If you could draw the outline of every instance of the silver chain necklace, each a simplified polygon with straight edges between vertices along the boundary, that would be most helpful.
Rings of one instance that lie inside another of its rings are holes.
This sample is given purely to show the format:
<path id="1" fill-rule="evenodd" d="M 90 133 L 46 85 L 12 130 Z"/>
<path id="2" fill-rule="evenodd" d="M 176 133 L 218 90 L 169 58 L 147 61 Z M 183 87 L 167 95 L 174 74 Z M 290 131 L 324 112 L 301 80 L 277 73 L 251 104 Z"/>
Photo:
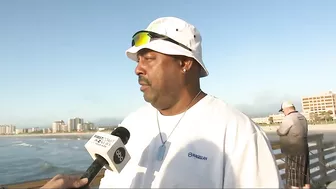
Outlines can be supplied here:
<path id="1" fill-rule="evenodd" d="M 166 147 L 165 144 L 168 140 L 172 134 L 179 124 L 182 119 L 186 113 L 187 111 L 190 107 L 189 107 L 193 101 L 197 98 L 202 91 L 201 89 L 196 96 L 194 98 L 188 105 L 186 110 L 184 112 L 180 119 L 179 119 L 177 123 L 165 141 L 163 141 L 162 135 L 161 133 L 159 121 L 158 116 L 159 111 L 157 111 L 156 116 L 157 120 L 157 124 L 159 131 L 160 137 L 162 144 L 162 146 L 161 144 L 158 150 L 157 156 L 157 160 L 162 161 L 164 157 L 166 151 Z"/>

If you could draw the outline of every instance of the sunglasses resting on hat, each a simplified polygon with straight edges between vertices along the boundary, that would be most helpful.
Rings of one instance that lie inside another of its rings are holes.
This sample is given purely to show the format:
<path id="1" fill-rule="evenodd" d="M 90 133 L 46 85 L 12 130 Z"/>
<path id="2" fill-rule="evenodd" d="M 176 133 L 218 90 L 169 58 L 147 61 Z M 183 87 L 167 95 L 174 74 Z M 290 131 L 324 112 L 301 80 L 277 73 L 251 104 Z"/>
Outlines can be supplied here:
<path id="1" fill-rule="evenodd" d="M 160 39 L 161 40 L 165 40 L 171 42 L 184 48 L 190 51 L 192 51 L 191 49 L 184 45 L 166 36 L 156 33 L 148 31 L 140 31 L 136 33 L 135 33 L 132 38 L 132 46 L 137 46 L 135 47 L 141 46 L 147 44 L 152 41 Z"/>

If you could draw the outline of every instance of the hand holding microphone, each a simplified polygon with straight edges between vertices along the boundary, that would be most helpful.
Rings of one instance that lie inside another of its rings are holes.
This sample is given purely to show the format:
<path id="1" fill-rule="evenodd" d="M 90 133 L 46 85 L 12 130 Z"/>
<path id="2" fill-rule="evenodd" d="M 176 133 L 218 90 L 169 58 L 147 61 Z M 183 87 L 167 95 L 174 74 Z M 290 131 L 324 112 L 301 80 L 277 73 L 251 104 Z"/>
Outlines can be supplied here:
<path id="1" fill-rule="evenodd" d="M 101 132 L 95 133 L 85 145 L 85 147 L 94 161 L 82 176 L 81 178 L 87 178 L 88 182 L 81 189 L 87 188 L 99 172 L 104 166 L 108 169 L 115 172 L 120 173 L 125 166 L 131 158 L 128 152 L 125 147 L 130 137 L 130 132 L 126 128 L 122 127 L 118 127 L 112 131 L 111 135 Z"/>
<path id="2" fill-rule="evenodd" d="M 41 189 L 62 189 L 75 188 L 79 188 L 87 184 L 88 180 L 89 179 L 85 178 L 80 179 L 80 178 L 76 176 L 66 175 L 57 175 L 53 177 L 53 178 L 40 188 Z"/>
<path id="3" fill-rule="evenodd" d="M 119 173 L 123 169 L 130 159 L 130 156 L 124 146 L 128 142 L 130 135 L 129 131 L 123 127 L 117 127 L 110 135 L 105 133 L 99 132 L 95 133 L 86 144 L 85 147 L 87 149 L 94 161 L 86 171 L 81 178 L 76 176 L 64 175 L 57 175 L 39 189 L 63 189 L 76 188 L 87 189 L 92 181 L 96 176 L 102 168 L 104 166 L 111 171 L 115 171 Z"/>

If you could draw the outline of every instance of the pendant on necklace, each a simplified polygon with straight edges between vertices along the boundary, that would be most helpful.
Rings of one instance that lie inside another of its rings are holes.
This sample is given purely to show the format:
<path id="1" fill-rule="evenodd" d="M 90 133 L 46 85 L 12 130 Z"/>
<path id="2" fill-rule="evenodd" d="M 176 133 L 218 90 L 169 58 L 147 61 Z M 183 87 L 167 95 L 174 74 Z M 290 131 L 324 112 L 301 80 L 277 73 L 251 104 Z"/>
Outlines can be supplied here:
<path id="1" fill-rule="evenodd" d="M 166 147 L 163 143 L 158 149 L 157 158 L 158 161 L 162 161 L 164 158 L 165 153 L 166 149 Z"/>

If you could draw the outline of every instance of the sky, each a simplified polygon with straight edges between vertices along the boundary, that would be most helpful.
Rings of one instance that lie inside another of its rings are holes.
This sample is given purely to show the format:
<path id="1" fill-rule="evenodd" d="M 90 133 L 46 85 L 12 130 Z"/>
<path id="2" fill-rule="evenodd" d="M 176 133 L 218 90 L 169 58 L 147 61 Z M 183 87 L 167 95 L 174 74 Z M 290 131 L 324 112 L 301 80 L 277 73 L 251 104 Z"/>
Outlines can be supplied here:
<path id="1" fill-rule="evenodd" d="M 278 112 L 282 100 L 290 100 L 300 106 L 300 96 L 312 95 L 335 89 L 336 53 L 336 1 L 332 0 L 317 1 L 313 0 L 281 1 L 241 0 L 199 1 L 181 0 L 160 1 L 149 0 L 135 1 L 113 1 L 63 0 L 55 1 L 33 0 L 27 1 L 1 0 L 0 8 L 0 124 L 14 124 L 18 127 L 49 126 L 56 120 L 67 120 L 72 117 L 81 117 L 88 121 L 121 119 L 145 103 L 134 72 L 136 63 L 126 58 L 125 51 L 131 44 L 131 37 L 136 31 L 146 28 L 149 23 L 158 17 L 171 16 L 181 18 L 196 26 L 202 35 L 203 59 L 210 76 L 201 79 L 202 89 L 207 93 L 218 97 L 250 116 L 260 116 Z"/>

